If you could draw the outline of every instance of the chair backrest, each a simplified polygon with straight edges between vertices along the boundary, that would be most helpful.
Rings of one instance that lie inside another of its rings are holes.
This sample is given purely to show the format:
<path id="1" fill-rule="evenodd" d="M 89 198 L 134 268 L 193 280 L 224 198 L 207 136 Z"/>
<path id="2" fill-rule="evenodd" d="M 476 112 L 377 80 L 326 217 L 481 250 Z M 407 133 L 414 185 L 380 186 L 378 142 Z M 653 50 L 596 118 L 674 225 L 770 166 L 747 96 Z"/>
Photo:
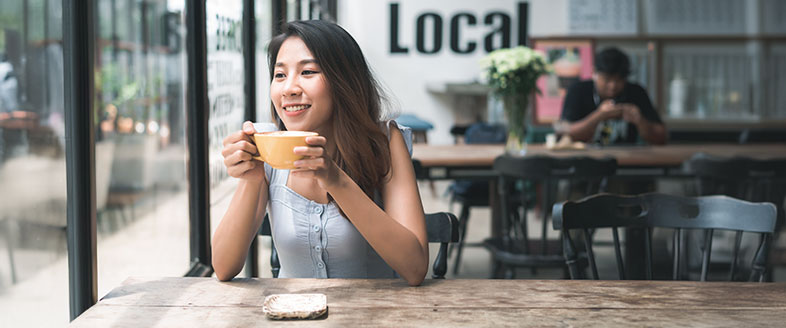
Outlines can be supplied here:
<path id="1" fill-rule="evenodd" d="M 685 162 L 685 168 L 697 177 L 697 190 L 699 195 L 725 195 L 756 202 L 771 202 L 780 208 L 778 223 L 779 228 L 783 223 L 784 215 L 782 205 L 786 192 L 786 159 L 772 159 L 762 160 L 743 157 L 722 157 L 714 156 L 703 153 L 698 153 Z"/>
<path id="2" fill-rule="evenodd" d="M 414 169 L 415 177 L 418 180 L 428 179 L 429 177 L 428 171 L 424 168 L 420 160 L 416 159 L 412 159 L 413 169 Z"/>
<path id="3" fill-rule="evenodd" d="M 740 132 L 738 140 L 739 144 L 760 143 L 781 143 L 786 142 L 786 132 L 782 129 L 757 129 L 753 130 L 749 129 L 745 129 Z"/>
<path id="4" fill-rule="evenodd" d="M 594 279 L 599 279 L 593 250 L 591 229 L 611 228 L 613 237 L 619 279 L 625 279 L 624 267 L 617 228 L 644 228 L 646 232 L 645 239 L 645 260 L 647 279 L 652 279 L 652 265 L 651 228 L 657 227 L 674 229 L 673 240 L 673 279 L 678 279 L 680 271 L 680 259 L 685 229 L 700 229 L 704 231 L 704 245 L 702 253 L 702 263 L 701 280 L 706 281 L 709 267 L 713 233 L 714 229 L 736 231 L 736 237 L 729 277 L 731 281 L 736 273 L 740 244 L 743 232 L 758 233 L 762 237 L 753 260 L 752 270 L 749 281 L 763 280 L 770 237 L 775 230 L 776 216 L 776 207 L 770 203 L 753 203 L 723 196 L 685 197 L 653 193 L 636 196 L 625 196 L 606 194 L 595 195 L 575 202 L 570 201 L 553 205 L 553 226 L 555 230 L 562 230 L 564 255 L 572 278 L 576 279 L 582 276 L 577 267 L 578 251 L 571 237 L 570 230 L 578 229 L 582 231 L 587 255 Z"/>
<path id="5" fill-rule="evenodd" d="M 686 169 L 696 176 L 702 178 L 740 181 L 744 180 L 779 179 L 786 179 L 786 159 L 772 159 L 762 160 L 744 157 L 720 157 L 711 155 L 704 153 L 697 153 L 688 160 L 685 164 Z"/>
<path id="6" fill-rule="evenodd" d="M 596 193 L 605 189 L 606 178 L 615 174 L 617 166 L 616 158 L 567 157 L 561 158 L 546 156 L 517 156 L 503 155 L 496 158 L 494 162 L 494 169 L 499 175 L 498 192 L 501 203 L 500 207 L 503 220 L 502 233 L 504 238 L 519 241 L 522 246 L 521 253 L 530 255 L 536 251 L 530 251 L 527 222 L 527 209 L 531 208 L 528 193 L 523 192 L 518 195 L 522 198 L 519 203 L 524 209 L 523 215 L 518 215 L 518 206 L 511 206 L 516 203 L 509 195 L 510 185 L 517 180 L 533 181 L 542 182 L 541 208 L 543 216 L 542 220 L 540 244 L 541 255 L 548 255 L 548 244 L 547 237 L 548 225 L 547 221 L 555 198 L 556 190 L 556 185 L 559 180 L 567 180 L 572 183 L 586 183 L 585 195 Z"/>
<path id="7" fill-rule="evenodd" d="M 615 174 L 617 167 L 617 163 L 616 159 L 609 157 L 603 158 L 581 157 L 555 157 L 540 155 L 528 156 L 520 157 L 507 155 L 503 155 L 496 158 L 494 162 L 494 168 L 501 176 L 525 179 L 540 179 L 557 177 L 584 179 L 601 178 L 610 176 Z"/>
<path id="8" fill-rule="evenodd" d="M 497 125 L 480 122 L 479 123 L 475 123 L 469 126 L 465 132 L 464 139 L 466 144 L 496 144 L 505 143 L 507 136 L 506 128 L 502 125 Z"/>
<path id="9" fill-rule="evenodd" d="M 581 181 L 586 183 L 586 195 L 592 194 L 605 190 L 606 179 L 615 174 L 617 166 L 616 158 L 567 157 L 561 158 L 546 156 L 517 156 L 503 155 L 496 158 L 494 162 L 494 170 L 499 174 L 498 191 L 502 204 L 503 217 L 507 218 L 506 210 L 510 207 L 506 205 L 510 200 L 508 196 L 509 185 L 512 181 L 519 180 L 539 181 L 543 183 L 543 209 L 548 212 L 553 204 L 552 196 L 557 180 L 569 180 L 573 182 Z M 526 205 L 526 199 L 522 198 L 521 203 Z M 520 195 L 525 198 L 525 192 Z"/>
<path id="10" fill-rule="evenodd" d="M 271 255 L 270 260 L 272 275 L 274 278 L 278 278 L 279 273 L 280 269 L 280 262 L 278 256 L 277 250 L 274 243 L 271 238 Z M 266 214 L 263 220 L 262 224 L 258 233 L 259 235 L 268 236 L 272 237 L 272 230 L 270 224 L 269 216 L 270 215 Z"/>
<path id="11" fill-rule="evenodd" d="M 426 214 L 427 236 L 429 243 L 439 243 L 440 247 L 432 267 L 432 278 L 437 279 L 444 279 L 444 276 L 447 271 L 448 247 L 449 243 L 454 243 L 459 241 L 459 225 L 456 216 L 448 212 L 438 212 L 436 213 Z"/>
<path id="12" fill-rule="evenodd" d="M 440 248 L 434 261 L 432 269 L 432 279 L 444 279 L 444 276 L 447 271 L 448 247 L 449 243 L 459 241 L 458 219 L 453 214 L 446 212 L 438 212 L 425 215 L 427 230 L 428 243 L 440 243 Z M 280 264 L 274 243 L 271 240 L 271 257 L 270 261 L 273 278 L 277 278 L 280 270 Z M 268 216 L 266 215 L 260 228 L 259 235 L 270 236 L 272 235 Z"/>

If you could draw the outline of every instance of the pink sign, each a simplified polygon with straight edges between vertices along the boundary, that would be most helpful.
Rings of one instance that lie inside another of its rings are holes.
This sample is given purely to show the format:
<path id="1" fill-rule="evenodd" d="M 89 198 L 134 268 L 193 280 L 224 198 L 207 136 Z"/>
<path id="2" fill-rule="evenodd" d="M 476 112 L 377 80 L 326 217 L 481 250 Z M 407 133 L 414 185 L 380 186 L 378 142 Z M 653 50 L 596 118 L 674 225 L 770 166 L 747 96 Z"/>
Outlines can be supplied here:
<path id="1" fill-rule="evenodd" d="M 542 51 L 551 65 L 553 72 L 538 79 L 537 84 L 540 94 L 536 94 L 534 124 L 548 124 L 559 120 L 565 95 L 569 87 L 574 83 L 591 78 L 593 71 L 593 46 L 590 41 L 572 40 L 535 40 L 534 49 Z"/>

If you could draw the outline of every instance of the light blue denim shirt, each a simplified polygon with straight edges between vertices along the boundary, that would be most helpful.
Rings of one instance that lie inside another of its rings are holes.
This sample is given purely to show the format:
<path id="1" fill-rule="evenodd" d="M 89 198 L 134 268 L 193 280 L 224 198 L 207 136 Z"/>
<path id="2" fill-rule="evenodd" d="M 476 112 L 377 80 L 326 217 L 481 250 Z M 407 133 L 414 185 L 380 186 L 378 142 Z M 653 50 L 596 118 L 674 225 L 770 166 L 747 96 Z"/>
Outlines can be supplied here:
<path id="1" fill-rule="evenodd" d="M 272 237 L 277 249 L 281 266 L 279 278 L 397 278 L 396 274 L 367 242 L 350 221 L 341 215 L 335 203 L 321 204 L 308 199 L 289 188 L 286 184 L 290 171 L 274 169 L 265 163 L 265 170 L 269 183 L 269 199 L 267 211 L 271 220 Z M 411 130 L 406 127 L 399 127 L 411 156 L 412 151 L 411 140 Z M 390 121 L 387 126 L 389 132 Z"/>

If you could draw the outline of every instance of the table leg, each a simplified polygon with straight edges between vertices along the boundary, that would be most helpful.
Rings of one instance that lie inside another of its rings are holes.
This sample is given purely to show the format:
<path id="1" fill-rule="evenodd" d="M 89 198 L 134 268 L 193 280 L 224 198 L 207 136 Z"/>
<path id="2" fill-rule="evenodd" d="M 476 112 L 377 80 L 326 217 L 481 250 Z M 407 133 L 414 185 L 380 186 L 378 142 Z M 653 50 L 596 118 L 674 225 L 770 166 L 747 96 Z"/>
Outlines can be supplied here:
<path id="1" fill-rule="evenodd" d="M 489 205 L 491 212 L 491 238 L 497 238 L 502 237 L 502 229 L 503 221 L 501 209 L 499 202 L 499 198 L 497 192 L 497 179 L 489 179 Z"/>
<path id="2" fill-rule="evenodd" d="M 2 220 L 3 226 L 4 224 L 3 230 L 5 233 L 4 239 L 5 237 L 7 244 L 7 254 L 9 259 L 10 265 L 10 272 L 12 284 L 16 284 L 17 280 L 14 253 L 13 251 L 14 243 L 13 237 L 15 233 L 14 231 L 11 231 L 12 227 L 12 223 L 10 219 L 6 219 Z"/>

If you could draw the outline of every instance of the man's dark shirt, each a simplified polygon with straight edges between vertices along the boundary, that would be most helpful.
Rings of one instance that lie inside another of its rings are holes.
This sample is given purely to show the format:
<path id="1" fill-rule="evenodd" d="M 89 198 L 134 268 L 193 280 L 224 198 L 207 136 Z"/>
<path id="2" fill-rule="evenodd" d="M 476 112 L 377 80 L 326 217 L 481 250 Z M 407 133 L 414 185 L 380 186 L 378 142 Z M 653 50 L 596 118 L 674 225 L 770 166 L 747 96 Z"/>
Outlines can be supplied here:
<path id="1" fill-rule="evenodd" d="M 561 115 L 562 120 L 573 122 L 581 120 L 597 109 L 602 101 L 596 94 L 593 80 L 577 82 L 569 88 L 565 98 Z M 613 144 L 636 143 L 638 139 L 638 132 L 635 124 L 624 122 L 621 118 L 616 120 L 609 120 L 599 124 L 592 141 L 604 144 Z M 616 104 L 631 103 L 637 106 L 640 110 L 642 117 L 653 123 L 662 123 L 646 92 L 640 85 L 628 82 L 618 96 L 614 98 Z"/>

